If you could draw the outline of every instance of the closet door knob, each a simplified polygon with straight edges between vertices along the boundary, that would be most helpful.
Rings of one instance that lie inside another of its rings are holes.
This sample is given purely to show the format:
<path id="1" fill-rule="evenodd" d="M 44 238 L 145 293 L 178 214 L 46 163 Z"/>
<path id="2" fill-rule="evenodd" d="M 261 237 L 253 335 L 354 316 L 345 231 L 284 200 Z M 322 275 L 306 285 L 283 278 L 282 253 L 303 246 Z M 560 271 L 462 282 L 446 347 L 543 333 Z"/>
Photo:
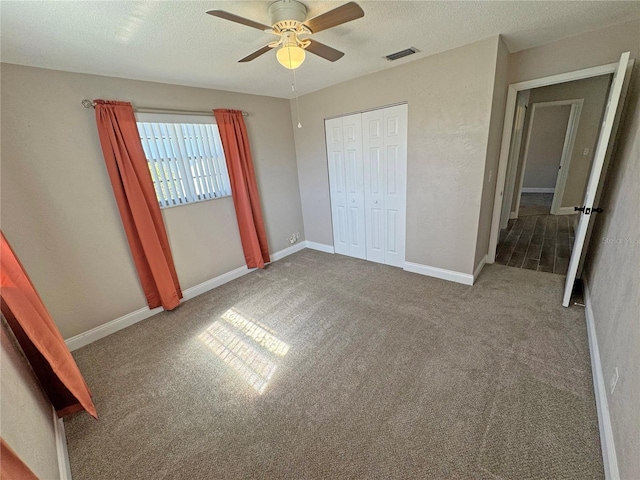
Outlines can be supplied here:
<path id="1" fill-rule="evenodd" d="M 354 203 L 355 203 L 355 199 L 352 199 L 351 202 Z"/>
<path id="2" fill-rule="evenodd" d="M 374 204 L 377 204 L 379 202 L 376 200 L 374 200 Z"/>

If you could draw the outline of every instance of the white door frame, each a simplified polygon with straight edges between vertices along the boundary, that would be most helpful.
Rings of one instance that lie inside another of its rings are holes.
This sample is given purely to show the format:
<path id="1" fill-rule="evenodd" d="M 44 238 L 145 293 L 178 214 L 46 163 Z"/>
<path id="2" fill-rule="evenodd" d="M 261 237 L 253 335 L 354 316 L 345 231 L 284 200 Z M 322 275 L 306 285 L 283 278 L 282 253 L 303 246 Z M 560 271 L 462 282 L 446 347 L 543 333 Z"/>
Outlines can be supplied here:
<path id="1" fill-rule="evenodd" d="M 489 249 L 487 257 L 487 263 L 494 263 L 500 230 L 500 217 L 509 153 L 517 95 L 520 91 L 588 78 L 615 73 L 618 66 L 618 62 L 608 64 L 531 80 L 509 85 L 506 105 L 502 139 L 499 161 L 491 227 Z"/>
<path id="2" fill-rule="evenodd" d="M 535 117 L 536 110 L 543 108 L 562 106 L 571 106 L 571 109 L 567 125 L 561 158 L 555 186 L 553 199 L 551 209 L 551 214 L 558 214 L 560 208 L 563 195 L 576 136 L 581 112 L 583 107 L 584 99 L 573 99 L 571 100 L 565 100 L 545 102 L 538 102 L 531 104 L 532 108 L 526 138 L 522 164 L 516 191 L 516 204 L 514 210 L 511 215 L 511 218 L 518 218 L 519 211 L 525 173 L 529 154 L 531 135 Z M 570 212 L 563 211 L 559 213 L 574 213 L 572 207 Z"/>
<path id="3" fill-rule="evenodd" d="M 508 163 L 505 186 L 505 193 L 502 202 L 502 207 L 500 219 L 500 229 L 507 228 L 508 221 L 511 217 L 514 191 L 516 180 L 518 161 L 520 154 L 526 114 L 529 98 L 529 91 L 517 93 L 514 117 L 515 115 L 514 124 L 510 146 Z"/>

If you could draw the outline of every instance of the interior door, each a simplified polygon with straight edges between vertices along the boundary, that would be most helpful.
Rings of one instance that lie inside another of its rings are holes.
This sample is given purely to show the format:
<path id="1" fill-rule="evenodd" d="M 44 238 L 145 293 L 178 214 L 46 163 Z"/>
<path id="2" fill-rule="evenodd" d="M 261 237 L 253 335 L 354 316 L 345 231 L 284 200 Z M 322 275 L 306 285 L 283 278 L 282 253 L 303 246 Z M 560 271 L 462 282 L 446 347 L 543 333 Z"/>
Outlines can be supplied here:
<path id="1" fill-rule="evenodd" d="M 362 114 L 363 137 L 364 174 L 365 210 L 366 236 L 366 259 L 385 264 L 385 201 L 384 190 L 385 186 L 384 157 L 384 110 L 373 110 Z"/>
<path id="2" fill-rule="evenodd" d="M 568 307 L 580 260 L 585 244 L 586 236 L 597 191 L 601 176 L 606 155 L 620 99 L 630 53 L 626 52 L 621 55 L 617 70 L 614 75 L 611 86 L 607 105 L 605 111 L 591 171 L 588 182 L 581 214 L 575 234 L 574 244 L 568 268 L 562 305 Z"/>
<path id="3" fill-rule="evenodd" d="M 631 75 L 633 70 L 634 60 L 630 59 L 627 65 L 624 81 L 618 107 L 612 130 L 611 137 L 615 139 L 622 116 L 624 103 L 630 82 Z M 595 207 L 599 206 L 603 187 L 610 160 L 613 154 L 615 142 L 609 142 L 606 154 L 602 172 L 594 201 Z M 586 255 L 586 250 L 584 248 L 578 265 L 577 278 L 581 278 L 583 272 L 583 268 Z M 585 240 L 585 245 L 589 245 L 590 240 L 593 228 L 595 222 L 589 222 Z"/>
<path id="4" fill-rule="evenodd" d="M 330 193 L 332 213 L 332 220 L 334 243 L 334 249 L 337 254 L 349 255 L 349 247 L 348 232 L 346 172 L 344 157 L 343 135 L 342 122 L 342 118 L 336 118 L 325 121 L 326 138 L 328 162 L 328 166 L 330 181 Z"/>
<path id="5" fill-rule="evenodd" d="M 404 268 L 405 256 L 406 212 L 407 155 L 407 124 L 408 104 L 403 104 L 384 109 L 384 185 L 385 251 L 385 264 Z"/>

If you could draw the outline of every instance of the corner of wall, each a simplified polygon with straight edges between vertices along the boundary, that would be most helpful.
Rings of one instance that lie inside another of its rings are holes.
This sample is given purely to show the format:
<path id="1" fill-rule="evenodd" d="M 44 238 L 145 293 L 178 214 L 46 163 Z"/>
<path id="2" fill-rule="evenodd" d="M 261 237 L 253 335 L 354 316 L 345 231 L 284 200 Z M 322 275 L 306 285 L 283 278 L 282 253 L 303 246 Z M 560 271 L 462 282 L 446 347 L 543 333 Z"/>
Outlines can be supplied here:
<path id="1" fill-rule="evenodd" d="M 496 35 L 496 43 L 493 88 L 489 109 L 490 113 L 490 121 L 487 136 L 483 182 L 480 207 L 478 215 L 478 221 L 475 253 L 472 271 L 476 272 L 486 260 L 489 244 L 498 164 L 506 104 L 508 81 L 509 51 L 501 35 Z"/>
<path id="2" fill-rule="evenodd" d="M 303 228 L 303 238 L 306 239 L 308 230 L 308 214 L 305 216 L 305 202 L 306 198 L 302 187 L 303 183 L 301 176 L 301 170 L 300 165 L 303 149 L 303 148 L 300 144 L 300 140 L 298 132 L 298 126 L 301 122 L 298 103 L 301 99 L 289 99 L 291 123 L 292 132 L 293 132 L 294 151 L 296 167 L 296 172 L 298 184 L 298 188 Z"/>
<path id="3" fill-rule="evenodd" d="M 22 461 L 26 465 L 40 478 L 52 479 L 60 478 L 63 458 L 59 449 L 57 430 L 56 415 L 50 402 L 33 372 L 10 328 L 2 316 L 0 323 L 0 364 L 2 365 L 0 379 L 2 419 L 0 430 L 2 437 Z"/>

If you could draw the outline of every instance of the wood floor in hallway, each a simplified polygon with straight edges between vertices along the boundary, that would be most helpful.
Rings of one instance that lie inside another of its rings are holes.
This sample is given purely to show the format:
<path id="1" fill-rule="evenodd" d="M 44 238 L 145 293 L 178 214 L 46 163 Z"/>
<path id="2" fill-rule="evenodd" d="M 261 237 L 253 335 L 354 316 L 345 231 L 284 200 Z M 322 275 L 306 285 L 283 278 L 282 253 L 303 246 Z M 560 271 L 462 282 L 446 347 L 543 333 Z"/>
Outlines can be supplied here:
<path id="1" fill-rule="evenodd" d="M 514 267 L 564 275 L 566 274 L 574 240 L 574 226 L 576 215 L 533 215 L 510 220 L 506 229 L 501 230 L 496 257 L 496 263 Z"/>

